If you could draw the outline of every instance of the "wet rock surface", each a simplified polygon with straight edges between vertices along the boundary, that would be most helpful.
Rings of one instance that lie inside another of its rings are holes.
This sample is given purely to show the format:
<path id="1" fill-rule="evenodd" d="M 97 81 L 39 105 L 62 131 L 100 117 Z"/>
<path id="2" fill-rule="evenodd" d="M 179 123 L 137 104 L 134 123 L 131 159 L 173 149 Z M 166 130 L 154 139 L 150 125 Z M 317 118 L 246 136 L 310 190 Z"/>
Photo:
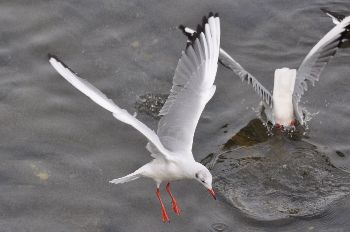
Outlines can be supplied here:
<path id="1" fill-rule="evenodd" d="M 268 140 L 258 144 L 252 145 L 257 139 L 253 137 L 244 143 L 251 145 L 224 151 L 217 155 L 211 153 L 204 162 L 211 167 L 214 177 L 214 187 L 225 200 L 245 214 L 258 220 L 277 220 L 292 217 L 310 217 L 322 214 L 334 202 L 350 194 L 350 174 L 338 169 L 332 165 L 326 155 L 317 150 L 316 146 L 303 141 L 297 141 L 286 134 L 282 133 L 268 138 Z M 251 128 L 256 129 L 257 122 L 251 123 L 243 130 L 239 133 L 233 137 L 249 139 L 243 135 L 248 135 Z M 236 140 L 231 138 L 231 142 Z"/>
<path id="2" fill-rule="evenodd" d="M 278 220 L 293 217 L 312 217 L 323 213 L 334 202 L 350 194 L 350 174 L 336 168 L 330 161 L 326 154 L 319 151 L 316 146 L 301 140 L 306 137 L 302 127 L 287 131 L 283 131 L 279 129 L 268 127 L 259 119 L 253 119 L 243 128 L 222 146 L 222 151 L 217 154 L 211 153 L 201 161 L 210 168 L 214 176 L 214 187 L 226 201 L 247 215 L 258 220 Z M 139 97 L 136 103 L 136 107 L 140 113 L 145 113 L 156 119 L 160 119 L 158 115 L 168 95 L 150 93 Z M 229 126 L 225 124 L 223 128 Z"/>
<path id="3" fill-rule="evenodd" d="M 239 131 L 236 135 L 231 138 L 224 144 L 223 149 L 226 150 L 230 149 L 231 147 L 238 146 L 250 146 L 259 143 L 267 141 L 269 137 L 268 132 L 262 122 L 258 119 L 253 119 L 255 120 L 250 121 L 248 125 Z"/>

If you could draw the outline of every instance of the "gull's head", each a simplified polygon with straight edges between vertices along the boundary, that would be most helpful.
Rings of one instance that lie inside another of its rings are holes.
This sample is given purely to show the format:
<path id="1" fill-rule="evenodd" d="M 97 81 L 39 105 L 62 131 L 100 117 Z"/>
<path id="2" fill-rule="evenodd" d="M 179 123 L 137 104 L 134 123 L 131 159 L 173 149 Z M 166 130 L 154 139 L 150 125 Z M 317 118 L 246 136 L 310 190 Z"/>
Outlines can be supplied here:
<path id="1" fill-rule="evenodd" d="M 216 197 L 215 193 L 212 188 L 212 176 L 209 170 L 203 165 L 199 163 L 197 163 L 197 166 L 196 171 L 194 175 L 194 179 L 195 179 L 203 185 L 208 191 L 215 200 L 216 198 Z"/>

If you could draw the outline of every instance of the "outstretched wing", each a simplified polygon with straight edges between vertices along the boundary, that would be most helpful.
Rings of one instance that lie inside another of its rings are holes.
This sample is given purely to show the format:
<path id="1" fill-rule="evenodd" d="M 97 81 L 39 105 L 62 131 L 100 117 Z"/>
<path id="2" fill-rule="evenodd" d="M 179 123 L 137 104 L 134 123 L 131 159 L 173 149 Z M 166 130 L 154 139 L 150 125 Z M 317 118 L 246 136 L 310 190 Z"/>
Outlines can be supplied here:
<path id="1" fill-rule="evenodd" d="M 304 59 L 298 69 L 297 74 L 293 96 L 293 100 L 295 105 L 299 103 L 301 97 L 308 88 L 307 81 L 311 82 L 313 86 L 317 80 L 318 81 L 322 71 L 326 65 L 330 60 L 336 53 L 339 47 L 340 48 L 349 46 L 350 34 L 350 16 L 346 17 L 340 22 L 332 29 L 315 45 Z"/>
<path id="2" fill-rule="evenodd" d="M 272 96 L 270 92 L 251 74 L 248 72 L 237 62 L 225 51 L 221 48 L 220 47 L 219 54 L 219 61 L 222 65 L 231 70 L 238 76 L 239 76 L 242 81 L 245 81 L 253 87 L 255 91 L 264 103 L 265 103 L 272 108 Z M 190 39 L 197 33 L 192 29 L 188 27 L 182 25 L 179 27 L 186 36 Z"/>
<path id="3" fill-rule="evenodd" d="M 230 69 L 237 75 L 239 76 L 241 80 L 246 82 L 251 85 L 254 89 L 255 91 L 264 103 L 267 104 L 271 109 L 272 107 L 272 96 L 270 92 L 252 75 L 244 69 L 244 68 L 222 49 L 220 49 L 220 53 L 219 60 L 221 64 Z"/>
<path id="4" fill-rule="evenodd" d="M 203 28 L 199 27 L 196 36 L 189 42 L 178 63 L 173 80 L 173 85 L 169 96 L 160 113 L 163 117 L 160 119 L 157 133 L 162 144 L 169 150 L 178 154 L 191 155 L 192 146 L 194 134 L 197 125 L 201 114 L 205 106 L 215 92 L 214 82 L 216 74 L 220 43 L 220 23 L 218 15 L 210 15 L 208 19 L 204 19 Z"/>
<path id="5" fill-rule="evenodd" d="M 62 62 L 54 56 L 49 55 L 49 61 L 59 74 L 64 78 L 76 88 L 87 96 L 93 101 L 105 109 L 111 112 L 115 118 L 125 123 L 130 125 L 136 129 L 144 135 L 158 150 L 164 157 L 168 159 L 170 152 L 164 148 L 155 132 L 131 115 L 125 110 L 118 107 L 112 100 L 107 98 L 102 92 L 85 80 L 79 77 Z"/>

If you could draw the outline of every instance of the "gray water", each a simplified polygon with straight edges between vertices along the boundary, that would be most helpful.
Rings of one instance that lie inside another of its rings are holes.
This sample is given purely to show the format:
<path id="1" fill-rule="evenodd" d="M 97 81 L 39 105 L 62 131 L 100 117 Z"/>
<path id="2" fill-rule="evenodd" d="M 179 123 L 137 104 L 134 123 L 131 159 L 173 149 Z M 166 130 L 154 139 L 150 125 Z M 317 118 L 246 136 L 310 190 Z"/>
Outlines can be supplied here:
<path id="1" fill-rule="evenodd" d="M 234 175 L 230 175 L 232 181 L 239 180 L 243 185 L 232 182 L 225 186 L 242 187 L 252 191 L 257 207 L 246 204 L 238 208 L 235 199 L 247 204 L 249 198 L 229 197 L 218 188 L 219 200 L 213 201 L 202 186 L 192 181 L 173 182 L 172 188 L 183 214 L 178 217 L 170 211 L 170 201 L 163 191 L 171 223 L 166 225 L 161 222 L 159 205 L 154 192 L 155 186 L 151 180 L 140 180 L 121 185 L 110 185 L 108 180 L 128 174 L 151 159 L 145 148 L 146 139 L 132 128 L 115 120 L 112 115 L 96 105 L 72 87 L 56 73 L 47 61 L 47 52 L 58 56 L 82 77 L 94 84 L 122 107 L 132 113 L 137 111 L 135 103 L 143 94 L 167 94 L 171 88 L 172 76 L 186 39 L 177 28 L 180 23 L 194 27 L 208 11 L 219 12 L 222 26 L 222 47 L 265 85 L 268 89 L 272 89 L 274 69 L 287 66 L 295 69 L 313 45 L 334 25 L 318 8 L 349 11 L 350 5 L 347 0 L 330 1 L 322 0 L 295 1 L 259 0 L 211 1 L 195 0 L 187 1 L 81 0 L 73 1 L 14 1 L 0 1 L 0 123 L 0 231 L 226 231 L 350 231 L 350 202 L 346 185 L 350 168 L 349 121 L 350 111 L 349 50 L 340 51 L 326 68 L 315 88 L 311 88 L 303 98 L 303 104 L 309 112 L 316 114 L 308 124 L 307 135 L 298 141 L 285 139 L 275 152 L 282 147 L 284 159 L 286 154 L 294 154 L 301 147 L 306 147 L 305 160 L 317 160 L 311 170 L 322 170 L 338 181 L 328 189 L 326 184 L 322 185 L 335 200 L 316 208 L 316 214 L 267 218 L 265 208 L 259 208 L 267 195 L 258 193 L 263 186 L 250 184 L 254 175 L 236 176 L 251 168 L 251 173 L 257 165 L 264 171 L 262 163 L 243 167 Z M 216 80 L 217 92 L 204 111 L 195 134 L 193 151 L 197 160 L 202 160 L 210 154 L 220 154 L 225 143 L 257 116 L 258 99 L 253 92 L 228 70 L 220 66 Z M 231 159 L 236 157 L 268 156 L 267 150 L 276 139 L 277 135 L 248 147 L 239 143 L 234 145 L 235 152 L 224 154 Z M 138 112 L 138 118 L 155 130 L 158 120 L 143 112 Z M 219 163 L 212 166 L 215 180 L 220 180 Z M 293 213 L 307 211 L 298 204 L 299 210 L 279 211 Z M 313 196 L 326 199 L 322 191 Z M 327 183 L 332 182 L 332 177 L 327 175 Z M 303 161 L 303 152 L 299 153 L 299 160 Z M 224 186 L 216 182 L 215 187 Z M 271 169 L 276 168 L 269 161 Z M 247 207 L 254 210 L 247 213 Z M 266 171 L 265 176 L 272 176 Z"/>

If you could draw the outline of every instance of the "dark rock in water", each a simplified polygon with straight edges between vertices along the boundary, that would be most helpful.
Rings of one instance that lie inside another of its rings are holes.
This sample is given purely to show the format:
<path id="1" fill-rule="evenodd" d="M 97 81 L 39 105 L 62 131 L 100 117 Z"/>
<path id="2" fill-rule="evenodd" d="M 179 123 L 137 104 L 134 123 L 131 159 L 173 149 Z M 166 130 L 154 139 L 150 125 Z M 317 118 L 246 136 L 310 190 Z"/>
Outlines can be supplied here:
<path id="1" fill-rule="evenodd" d="M 350 193 L 350 174 L 344 172 L 332 165 L 326 155 L 318 151 L 316 146 L 303 141 L 298 141 L 283 133 L 268 137 L 264 137 L 252 138 L 252 141 L 259 140 L 267 138 L 267 141 L 255 145 L 243 147 L 238 147 L 230 151 L 228 150 L 216 155 L 212 154 L 203 160 L 212 170 L 214 177 L 214 187 L 220 195 L 224 198 L 231 204 L 247 215 L 258 220 L 274 220 L 285 219 L 291 217 L 309 217 L 321 214 L 334 202 L 346 196 Z M 243 138 L 244 136 L 238 134 L 235 138 Z M 257 122 L 253 122 L 249 125 L 257 126 Z M 245 135 L 249 128 L 243 129 Z"/>
<path id="2" fill-rule="evenodd" d="M 135 106 L 139 113 L 144 113 L 156 119 L 160 119 L 159 113 L 161 109 L 166 101 L 168 95 L 164 94 L 157 94 L 149 93 L 138 97 Z"/>
<path id="3" fill-rule="evenodd" d="M 300 124 L 296 128 L 292 128 L 287 130 L 283 130 L 276 128 L 275 129 L 272 125 L 268 125 L 259 119 L 254 119 L 249 122 L 247 126 L 243 128 L 235 135 L 228 140 L 223 146 L 223 150 L 228 150 L 233 147 L 242 146 L 246 147 L 250 146 L 267 141 L 273 134 L 279 135 L 283 134 L 285 136 L 290 138 L 290 139 L 299 141 L 301 138 L 305 137 L 305 129 Z"/>
<path id="4" fill-rule="evenodd" d="M 226 150 L 231 148 L 234 146 L 249 146 L 269 140 L 268 139 L 268 134 L 266 128 L 263 124 L 261 120 L 257 119 L 253 119 L 255 120 L 250 121 L 248 125 L 242 129 L 234 136 L 225 143 L 223 149 Z"/>

